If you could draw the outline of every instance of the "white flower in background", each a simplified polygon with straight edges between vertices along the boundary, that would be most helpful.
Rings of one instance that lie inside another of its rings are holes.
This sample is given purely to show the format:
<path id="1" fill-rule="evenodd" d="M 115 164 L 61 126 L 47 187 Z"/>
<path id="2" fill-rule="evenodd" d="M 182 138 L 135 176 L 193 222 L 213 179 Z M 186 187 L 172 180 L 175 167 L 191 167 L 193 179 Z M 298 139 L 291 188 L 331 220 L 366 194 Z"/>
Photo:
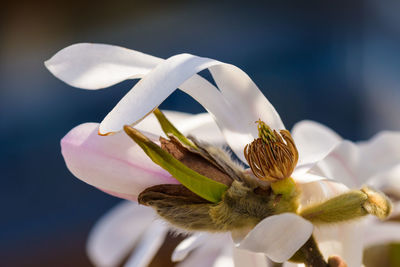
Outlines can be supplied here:
<path id="1" fill-rule="evenodd" d="M 235 66 L 209 59 L 186 54 L 177 55 L 165 60 L 120 47 L 96 44 L 77 44 L 62 50 L 45 64 L 53 74 L 70 85 L 86 89 L 100 89 L 128 79 L 142 78 L 105 118 L 101 124 L 83 124 L 73 129 L 62 141 L 62 151 L 68 167 L 75 176 L 111 194 L 133 200 L 145 189 L 153 185 L 178 183 L 170 174 L 151 161 L 140 148 L 123 133 L 114 133 L 121 130 L 124 125 L 138 122 L 153 110 L 178 87 L 203 105 L 214 118 L 226 141 L 238 158 L 245 162 L 243 151 L 246 145 L 258 137 L 258 131 L 254 124 L 255 120 L 261 120 L 273 129 L 282 130 L 284 126 L 277 112 L 247 75 Z M 394 167 L 399 161 L 400 156 L 399 149 L 379 150 L 387 160 L 373 161 L 375 167 L 362 167 L 374 159 L 375 155 L 366 153 L 376 153 L 374 146 L 357 147 L 341 141 L 339 137 L 324 127 L 309 122 L 305 122 L 293 130 L 293 138 L 299 155 L 298 163 L 291 176 L 303 192 L 301 205 L 307 210 L 307 205 L 320 201 L 346 191 L 350 188 L 358 188 L 370 178 Z M 273 260 L 280 262 L 288 260 L 309 238 L 313 231 L 313 225 L 294 213 L 283 213 L 265 218 L 241 240 L 240 247 L 257 252 L 262 252 Z M 317 228 L 314 233 L 325 257 L 338 254 L 351 266 L 360 266 L 362 245 L 360 222 Z M 207 68 L 211 73 L 218 88 L 196 74 Z M 153 135 L 144 131 L 138 124 L 137 128 L 143 131 L 148 139 L 157 142 L 159 134 Z M 320 182 L 326 178 L 337 180 L 344 184 Z M 106 138 L 97 136 L 97 131 L 103 135 L 114 134 Z M 383 146 L 387 144 L 385 138 L 378 143 Z M 212 140 L 206 135 L 204 141 Z M 394 135 L 394 139 L 399 140 L 398 136 Z"/>

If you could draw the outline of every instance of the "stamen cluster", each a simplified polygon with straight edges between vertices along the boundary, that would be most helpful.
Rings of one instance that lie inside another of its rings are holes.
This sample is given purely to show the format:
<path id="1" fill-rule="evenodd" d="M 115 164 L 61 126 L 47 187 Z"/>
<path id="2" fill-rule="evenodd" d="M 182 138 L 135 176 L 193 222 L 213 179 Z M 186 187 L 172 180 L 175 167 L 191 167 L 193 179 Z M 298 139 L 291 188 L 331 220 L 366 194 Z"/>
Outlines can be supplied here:
<path id="1" fill-rule="evenodd" d="M 244 153 L 246 159 L 255 176 L 262 180 L 266 180 L 272 182 L 289 178 L 293 171 L 298 161 L 298 152 L 293 139 L 288 130 L 280 130 L 279 134 L 276 130 L 271 130 L 271 128 L 263 122 L 259 120 L 258 125 L 259 138 L 255 139 L 252 143 L 245 146 Z"/>

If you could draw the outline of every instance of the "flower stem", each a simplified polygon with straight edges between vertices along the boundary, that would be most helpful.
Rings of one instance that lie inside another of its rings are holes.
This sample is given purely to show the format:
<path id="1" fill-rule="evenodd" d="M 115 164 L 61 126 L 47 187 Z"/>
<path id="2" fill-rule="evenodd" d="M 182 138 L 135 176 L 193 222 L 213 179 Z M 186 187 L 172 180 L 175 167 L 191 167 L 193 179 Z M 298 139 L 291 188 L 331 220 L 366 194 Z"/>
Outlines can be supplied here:
<path id="1" fill-rule="evenodd" d="M 327 267 L 328 265 L 326 261 L 324 259 L 313 236 L 311 236 L 307 242 L 300 248 L 299 252 L 306 267 Z"/>

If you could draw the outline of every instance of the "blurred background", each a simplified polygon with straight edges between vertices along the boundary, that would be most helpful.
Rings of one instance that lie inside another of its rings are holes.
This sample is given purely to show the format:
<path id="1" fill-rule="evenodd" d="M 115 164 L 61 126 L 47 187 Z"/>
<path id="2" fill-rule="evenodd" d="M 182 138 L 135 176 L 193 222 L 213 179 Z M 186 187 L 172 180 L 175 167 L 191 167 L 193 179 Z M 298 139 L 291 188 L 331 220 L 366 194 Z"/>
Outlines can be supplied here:
<path id="1" fill-rule="evenodd" d="M 104 90 L 88 91 L 72 88 L 53 77 L 44 67 L 43 62 L 59 50 L 71 44 L 81 42 L 95 42 L 119 45 L 164 58 L 184 52 L 213 58 L 236 65 L 246 71 L 277 109 L 289 130 L 295 122 L 305 119 L 316 120 L 334 129 L 345 138 L 355 141 L 369 138 L 382 129 L 400 130 L 400 5 L 398 1 L 321 1 L 297 3 L 267 1 L 263 3 L 200 1 L 125 1 L 97 1 L 93 3 L 73 0 L 63 1 L 39 1 L 6 1 L 0 11 L 0 108 L 1 176 L 0 199 L 1 216 L 0 225 L 0 256 L 3 266 L 91 266 L 85 254 L 85 242 L 89 231 L 97 219 L 119 201 L 76 179 L 66 168 L 60 153 L 59 140 L 74 126 L 87 121 L 99 122 L 132 86 L 136 81 L 128 81 Z M 162 108 L 195 113 L 202 112 L 203 108 L 182 92 L 176 92 L 162 104 Z"/>

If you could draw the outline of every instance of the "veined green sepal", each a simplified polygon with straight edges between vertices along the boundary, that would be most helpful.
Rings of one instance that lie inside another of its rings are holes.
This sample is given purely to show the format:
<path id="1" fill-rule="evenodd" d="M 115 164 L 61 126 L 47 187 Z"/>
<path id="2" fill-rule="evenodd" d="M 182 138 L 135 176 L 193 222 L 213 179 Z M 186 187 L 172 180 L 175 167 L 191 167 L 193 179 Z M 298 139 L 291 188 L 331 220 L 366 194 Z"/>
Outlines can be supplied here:
<path id="1" fill-rule="evenodd" d="M 162 129 L 164 133 L 168 136 L 172 134 L 174 136 L 183 144 L 196 149 L 196 145 L 180 132 L 179 131 L 166 117 L 157 107 L 153 112 L 159 122 Z"/>
<path id="2" fill-rule="evenodd" d="M 132 127 L 126 125 L 123 130 L 139 145 L 152 161 L 167 171 L 183 185 L 194 193 L 203 198 L 214 203 L 216 203 L 220 201 L 224 192 L 228 189 L 227 185 L 215 181 L 194 171 L 186 166 L 167 152 L 162 149 L 156 144 L 154 143 L 140 132 Z"/>

